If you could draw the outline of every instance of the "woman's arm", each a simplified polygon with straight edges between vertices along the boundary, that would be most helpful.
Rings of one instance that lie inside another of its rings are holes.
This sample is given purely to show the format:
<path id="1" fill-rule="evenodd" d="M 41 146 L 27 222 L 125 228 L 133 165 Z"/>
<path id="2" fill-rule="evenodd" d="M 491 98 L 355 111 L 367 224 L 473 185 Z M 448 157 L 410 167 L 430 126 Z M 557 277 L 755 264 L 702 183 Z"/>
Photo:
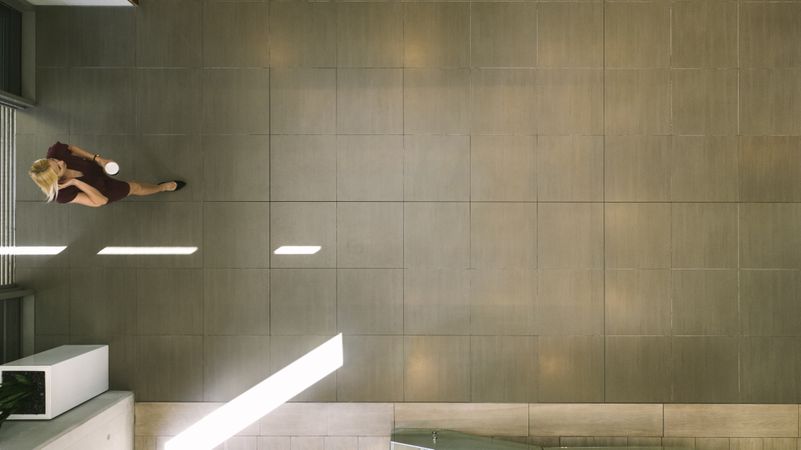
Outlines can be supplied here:
<path id="1" fill-rule="evenodd" d="M 93 154 L 77 146 L 71 145 L 66 146 L 70 152 L 79 157 L 94 162 L 102 167 L 111 160 L 100 157 L 99 154 Z"/>
<path id="2" fill-rule="evenodd" d="M 71 185 L 76 187 L 81 191 L 71 203 L 77 203 L 89 206 L 95 206 L 95 207 L 104 205 L 108 203 L 108 198 L 101 193 L 94 187 L 78 179 L 71 179 L 58 188 L 63 188 Z"/>

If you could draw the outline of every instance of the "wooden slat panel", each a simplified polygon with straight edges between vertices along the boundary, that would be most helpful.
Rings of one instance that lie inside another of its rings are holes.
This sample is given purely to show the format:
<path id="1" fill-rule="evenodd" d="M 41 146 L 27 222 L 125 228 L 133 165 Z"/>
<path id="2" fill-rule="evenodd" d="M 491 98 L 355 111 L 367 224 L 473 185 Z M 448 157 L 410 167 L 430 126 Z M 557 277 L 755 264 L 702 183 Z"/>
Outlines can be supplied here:
<path id="1" fill-rule="evenodd" d="M 799 410 L 798 405 L 680 405 L 665 405 L 665 436 L 727 437 L 797 437 L 799 430 Z"/>
<path id="2" fill-rule="evenodd" d="M 530 435 L 543 436 L 662 436 L 662 404 L 531 404 L 529 409 L 530 423 Z"/>
<path id="3" fill-rule="evenodd" d="M 396 403 L 395 408 L 395 428 L 436 428 L 452 430 L 481 435 L 496 436 L 528 436 L 528 413 L 526 404 L 478 404 L 456 403 L 447 404 L 403 403 Z"/>

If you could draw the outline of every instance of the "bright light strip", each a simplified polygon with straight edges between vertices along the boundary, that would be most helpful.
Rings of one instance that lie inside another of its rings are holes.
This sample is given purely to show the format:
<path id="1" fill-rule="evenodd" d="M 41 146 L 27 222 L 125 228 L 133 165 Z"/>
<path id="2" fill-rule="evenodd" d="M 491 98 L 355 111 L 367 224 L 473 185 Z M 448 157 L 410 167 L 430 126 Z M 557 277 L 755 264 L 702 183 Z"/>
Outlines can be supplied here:
<path id="1" fill-rule="evenodd" d="M 0 255 L 56 255 L 62 252 L 67 246 L 0 246 Z"/>
<path id="2" fill-rule="evenodd" d="M 96 254 L 101 255 L 189 255 L 194 253 L 197 251 L 198 247 L 105 247 Z"/>
<path id="3" fill-rule="evenodd" d="M 343 360 L 342 334 L 339 334 L 209 414 L 167 442 L 164 450 L 198 450 L 214 448 L 320 380 L 342 366 Z"/>
<path id="4" fill-rule="evenodd" d="M 291 255 L 303 255 L 314 254 L 318 252 L 321 248 L 321 246 L 282 246 L 274 251 L 274 254 Z"/>

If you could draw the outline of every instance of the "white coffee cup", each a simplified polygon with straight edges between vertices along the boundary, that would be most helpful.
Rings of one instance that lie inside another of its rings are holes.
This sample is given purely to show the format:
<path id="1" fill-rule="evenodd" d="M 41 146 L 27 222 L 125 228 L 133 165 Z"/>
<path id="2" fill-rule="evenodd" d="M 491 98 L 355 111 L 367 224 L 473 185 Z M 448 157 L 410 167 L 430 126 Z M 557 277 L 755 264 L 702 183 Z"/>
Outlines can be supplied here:
<path id="1" fill-rule="evenodd" d="M 119 165 L 115 162 L 111 161 L 111 162 L 106 163 L 104 167 L 104 171 L 109 175 L 114 175 L 118 174 L 120 169 Z"/>

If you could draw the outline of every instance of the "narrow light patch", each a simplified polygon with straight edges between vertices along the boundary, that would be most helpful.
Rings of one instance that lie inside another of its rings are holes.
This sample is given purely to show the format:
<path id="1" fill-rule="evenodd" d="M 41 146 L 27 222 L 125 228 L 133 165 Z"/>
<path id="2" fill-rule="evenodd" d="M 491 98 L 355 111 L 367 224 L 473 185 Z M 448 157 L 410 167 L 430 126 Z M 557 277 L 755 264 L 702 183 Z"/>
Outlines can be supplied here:
<path id="1" fill-rule="evenodd" d="M 101 255 L 189 255 L 194 253 L 197 251 L 198 247 L 105 247 L 96 254 Z"/>
<path id="2" fill-rule="evenodd" d="M 321 248 L 321 246 L 282 246 L 274 251 L 274 254 L 289 255 L 305 255 L 314 254 L 318 252 Z"/>
<path id="3" fill-rule="evenodd" d="M 217 409 L 166 442 L 165 450 L 194 450 L 213 449 L 270 412 L 342 366 L 343 360 L 342 334 L 339 334 Z"/>
<path id="4" fill-rule="evenodd" d="M 67 246 L 0 246 L 0 255 L 56 255 L 62 252 Z"/>

